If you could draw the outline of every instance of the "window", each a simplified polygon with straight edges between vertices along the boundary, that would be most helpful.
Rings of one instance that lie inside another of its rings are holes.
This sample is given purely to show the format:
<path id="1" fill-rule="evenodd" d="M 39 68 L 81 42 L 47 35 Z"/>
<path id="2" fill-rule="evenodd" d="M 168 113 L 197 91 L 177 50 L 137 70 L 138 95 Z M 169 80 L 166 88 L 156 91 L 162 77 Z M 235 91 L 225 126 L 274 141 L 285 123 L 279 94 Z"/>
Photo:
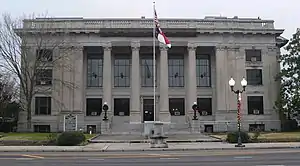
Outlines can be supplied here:
<path id="1" fill-rule="evenodd" d="M 246 61 L 250 61 L 254 62 L 257 61 L 261 61 L 261 50 L 251 49 L 247 49 L 249 50 L 245 50 L 246 57 Z"/>
<path id="2" fill-rule="evenodd" d="M 130 69 L 131 63 L 130 56 L 126 55 L 117 55 L 115 56 L 114 65 L 114 86 L 117 87 L 130 87 Z"/>
<path id="3" fill-rule="evenodd" d="M 50 49 L 38 49 L 37 51 L 36 49 L 36 53 L 37 61 L 40 62 L 49 62 L 53 60 L 53 51 Z"/>
<path id="4" fill-rule="evenodd" d="M 248 109 L 248 114 L 256 114 L 254 115 L 260 114 L 264 114 L 263 98 L 263 96 L 249 96 L 247 97 Z"/>
<path id="5" fill-rule="evenodd" d="M 87 98 L 86 101 L 86 116 L 100 116 L 102 112 L 102 99 L 100 98 Z"/>
<path id="6" fill-rule="evenodd" d="M 92 133 L 96 133 L 97 129 L 96 131 L 96 125 L 87 125 L 87 133 L 90 133 L 91 130 Z"/>
<path id="7" fill-rule="evenodd" d="M 90 87 L 102 87 L 103 79 L 103 52 L 101 48 L 102 47 L 88 47 L 86 48 L 87 54 L 87 86 Z"/>
<path id="8" fill-rule="evenodd" d="M 51 97 L 35 97 L 35 115 L 51 115 Z"/>
<path id="9" fill-rule="evenodd" d="M 34 132 L 43 133 L 50 133 L 50 125 L 34 125 Z"/>
<path id="10" fill-rule="evenodd" d="M 130 114 L 130 99 L 128 98 L 115 98 L 114 101 L 114 116 L 129 116 Z"/>
<path id="11" fill-rule="evenodd" d="M 210 87 L 211 85 L 211 69 L 210 56 L 208 55 L 197 55 L 196 58 L 196 71 L 197 87 Z"/>
<path id="12" fill-rule="evenodd" d="M 36 85 L 52 85 L 52 69 L 38 69 L 36 72 L 36 77 L 37 75 L 36 81 Z"/>
<path id="13" fill-rule="evenodd" d="M 141 61 L 141 86 L 144 87 L 153 87 L 153 78 L 154 80 L 153 69 L 154 64 L 153 61 L 153 56 L 142 56 Z M 157 73 L 156 71 L 156 75 L 157 77 Z M 157 84 L 156 85 L 157 87 Z"/>
<path id="14" fill-rule="evenodd" d="M 212 99 L 210 98 L 197 98 L 197 106 L 198 104 L 200 114 L 204 116 L 208 115 L 212 115 Z"/>
<path id="15" fill-rule="evenodd" d="M 184 87 L 184 56 L 180 54 L 181 55 L 175 55 L 173 54 L 169 55 L 168 64 L 168 71 L 169 83 L 169 87 Z"/>
<path id="16" fill-rule="evenodd" d="M 213 125 L 204 125 L 204 132 L 207 133 L 213 133 Z"/>
<path id="17" fill-rule="evenodd" d="M 185 99 L 183 98 L 169 98 L 169 109 L 171 116 L 181 116 L 185 115 Z"/>
<path id="18" fill-rule="evenodd" d="M 262 85 L 262 69 L 246 69 L 246 74 L 248 85 Z"/>
<path id="19" fill-rule="evenodd" d="M 256 131 L 264 132 L 265 130 L 265 124 L 249 124 L 249 132 L 258 132 Z"/>

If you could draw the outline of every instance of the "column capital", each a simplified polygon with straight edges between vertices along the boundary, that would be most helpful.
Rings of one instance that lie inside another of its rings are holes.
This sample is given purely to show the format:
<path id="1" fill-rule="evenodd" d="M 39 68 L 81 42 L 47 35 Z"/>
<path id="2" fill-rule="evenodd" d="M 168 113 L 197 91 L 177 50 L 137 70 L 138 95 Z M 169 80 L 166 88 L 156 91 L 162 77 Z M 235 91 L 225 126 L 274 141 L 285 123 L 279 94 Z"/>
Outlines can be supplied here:
<path id="1" fill-rule="evenodd" d="M 101 44 L 105 52 L 106 51 L 111 51 L 112 47 L 112 46 L 111 42 L 105 42 Z"/>
<path id="2" fill-rule="evenodd" d="M 138 41 L 132 41 L 131 44 L 131 49 L 136 51 L 140 49 L 140 42 Z"/>
<path id="3" fill-rule="evenodd" d="M 169 49 L 165 44 L 161 44 L 160 42 L 159 47 L 160 51 L 167 51 Z"/>
<path id="4" fill-rule="evenodd" d="M 188 43 L 188 45 L 187 46 L 189 51 L 195 51 L 198 46 L 197 44 L 193 43 Z"/>

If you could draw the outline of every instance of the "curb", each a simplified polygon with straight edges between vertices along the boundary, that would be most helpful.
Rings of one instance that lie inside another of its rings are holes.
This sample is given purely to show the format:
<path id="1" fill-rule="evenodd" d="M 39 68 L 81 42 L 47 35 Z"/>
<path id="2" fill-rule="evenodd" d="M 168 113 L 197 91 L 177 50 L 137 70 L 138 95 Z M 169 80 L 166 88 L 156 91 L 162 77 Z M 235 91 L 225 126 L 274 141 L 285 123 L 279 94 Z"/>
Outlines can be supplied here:
<path id="1" fill-rule="evenodd" d="M 152 151 L 191 151 L 210 150 L 244 150 L 263 149 L 300 149 L 300 146 L 297 146 L 293 147 L 242 147 L 236 148 L 238 147 L 220 148 L 197 148 L 193 149 L 177 148 L 172 149 L 164 148 L 143 149 L 127 149 L 107 150 L 101 149 L 103 150 L 97 149 L 84 149 L 72 150 L 64 149 L 60 150 L 56 149 L 47 149 L 29 150 L 31 149 L 23 150 L 1 150 L 0 148 L 0 152 L 133 152 Z"/>
<path id="2" fill-rule="evenodd" d="M 89 143 L 149 143 L 152 141 L 150 140 L 88 140 Z M 224 142 L 221 140 L 166 140 L 167 143 L 189 143 L 206 142 Z"/>

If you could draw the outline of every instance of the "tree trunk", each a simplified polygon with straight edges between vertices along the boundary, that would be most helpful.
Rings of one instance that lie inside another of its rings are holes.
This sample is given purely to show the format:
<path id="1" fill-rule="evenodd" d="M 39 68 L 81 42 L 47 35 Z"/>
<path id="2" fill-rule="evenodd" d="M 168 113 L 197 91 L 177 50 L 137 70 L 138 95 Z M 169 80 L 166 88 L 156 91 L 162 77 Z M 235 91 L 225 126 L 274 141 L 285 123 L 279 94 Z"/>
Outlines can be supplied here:
<path id="1" fill-rule="evenodd" d="M 31 106 L 27 106 L 27 130 L 28 132 L 32 132 L 32 129 L 31 131 L 32 127 L 32 119 Z"/>

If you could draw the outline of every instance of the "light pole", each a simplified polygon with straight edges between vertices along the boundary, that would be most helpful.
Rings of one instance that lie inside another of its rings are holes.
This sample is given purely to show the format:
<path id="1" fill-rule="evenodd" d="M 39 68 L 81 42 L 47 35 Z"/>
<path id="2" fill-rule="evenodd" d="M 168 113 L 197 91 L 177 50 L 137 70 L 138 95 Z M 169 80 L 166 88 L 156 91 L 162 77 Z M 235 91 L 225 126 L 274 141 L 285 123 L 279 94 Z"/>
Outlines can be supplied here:
<path id="1" fill-rule="evenodd" d="M 107 102 L 104 102 L 104 104 L 102 108 L 104 111 L 104 116 L 103 120 L 105 121 L 108 120 L 107 115 L 107 111 L 109 108 Z"/>
<path id="2" fill-rule="evenodd" d="M 196 112 L 198 109 L 198 107 L 197 102 L 194 102 L 192 106 L 192 108 L 194 112 L 193 119 L 191 120 L 198 120 Z"/>
<path id="3" fill-rule="evenodd" d="M 231 89 L 232 92 L 236 94 L 237 98 L 237 114 L 238 130 L 238 141 L 237 145 L 234 146 L 237 147 L 244 147 L 246 146 L 242 144 L 241 135 L 241 94 L 245 91 L 247 84 L 247 82 L 245 78 L 243 77 L 242 81 L 241 82 L 242 88 L 244 89 L 240 90 L 234 90 L 235 81 L 231 76 L 231 79 L 229 81 L 229 85 Z"/>

